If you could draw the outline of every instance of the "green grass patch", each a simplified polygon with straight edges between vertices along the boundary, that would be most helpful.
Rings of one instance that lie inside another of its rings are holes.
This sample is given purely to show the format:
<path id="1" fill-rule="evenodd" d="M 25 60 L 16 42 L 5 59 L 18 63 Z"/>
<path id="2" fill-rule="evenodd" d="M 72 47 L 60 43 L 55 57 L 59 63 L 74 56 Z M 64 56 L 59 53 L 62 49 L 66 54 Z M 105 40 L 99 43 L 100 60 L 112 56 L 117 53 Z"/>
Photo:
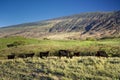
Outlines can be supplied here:
<path id="1" fill-rule="evenodd" d="M 36 55 L 41 51 L 50 51 L 51 54 L 56 54 L 58 50 L 63 49 L 67 49 L 72 51 L 77 52 L 77 51 L 82 52 L 82 55 L 91 55 L 95 54 L 96 51 L 101 50 L 105 50 L 110 56 L 114 55 L 115 56 L 120 56 L 120 40 L 119 38 L 111 39 L 106 39 L 94 41 L 88 41 L 90 40 L 85 41 L 79 40 L 41 40 L 29 38 L 20 37 L 18 36 L 19 37 L 14 37 L 0 38 L 0 59 L 4 57 L 8 57 L 6 55 L 13 53 L 17 54 L 24 53 L 28 53 L 32 51 L 32 52 L 36 53 Z M 10 44 L 16 42 L 22 41 L 26 43 L 23 45 L 19 45 L 16 47 L 9 47 L 8 49 L 7 44 Z M 91 52 L 90 54 L 88 53 Z"/>

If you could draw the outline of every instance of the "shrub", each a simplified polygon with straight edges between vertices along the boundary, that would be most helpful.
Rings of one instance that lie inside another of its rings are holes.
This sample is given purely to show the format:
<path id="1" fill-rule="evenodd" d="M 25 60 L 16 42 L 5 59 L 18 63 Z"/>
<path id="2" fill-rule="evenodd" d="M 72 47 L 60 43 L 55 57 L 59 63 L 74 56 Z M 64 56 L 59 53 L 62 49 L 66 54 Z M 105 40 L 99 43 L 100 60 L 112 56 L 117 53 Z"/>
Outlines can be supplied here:
<path id="1" fill-rule="evenodd" d="M 7 44 L 7 47 L 14 47 L 15 46 L 16 47 L 20 45 L 25 45 L 25 42 L 23 41 L 14 41 L 13 43 L 9 44 Z"/>
<path id="2" fill-rule="evenodd" d="M 96 38 L 88 37 L 87 36 L 86 40 L 91 41 L 96 41 Z"/>
<path id="3" fill-rule="evenodd" d="M 50 40 L 47 38 L 43 38 L 43 40 Z"/>
<path id="4" fill-rule="evenodd" d="M 12 43 L 17 46 L 20 45 L 25 45 L 25 42 L 23 41 L 16 41 Z"/>

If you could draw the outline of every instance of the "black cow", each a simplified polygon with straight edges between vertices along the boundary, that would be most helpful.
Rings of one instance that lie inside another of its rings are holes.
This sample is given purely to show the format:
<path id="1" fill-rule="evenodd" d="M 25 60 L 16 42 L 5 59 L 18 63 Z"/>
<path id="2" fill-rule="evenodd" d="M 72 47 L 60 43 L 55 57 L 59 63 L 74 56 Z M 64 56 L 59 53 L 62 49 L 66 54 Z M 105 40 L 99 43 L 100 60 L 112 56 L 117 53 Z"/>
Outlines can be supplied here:
<path id="1" fill-rule="evenodd" d="M 66 56 L 68 58 L 72 58 L 73 56 L 69 50 L 59 50 L 59 55 L 60 59 L 63 55 L 63 57 Z"/>
<path id="2" fill-rule="evenodd" d="M 26 59 L 27 57 L 31 57 L 32 58 L 33 57 L 35 53 L 28 53 L 30 54 L 25 54 Z"/>
<path id="3" fill-rule="evenodd" d="M 15 54 L 12 54 L 7 56 L 9 60 L 10 59 L 14 59 L 15 58 Z"/>
<path id="4" fill-rule="evenodd" d="M 40 58 L 43 58 L 44 55 L 46 58 L 49 56 L 49 51 L 45 51 L 47 52 L 40 52 L 39 54 Z"/>
<path id="5" fill-rule="evenodd" d="M 34 55 L 34 53 L 30 53 L 28 54 L 19 54 L 18 57 L 20 58 L 24 58 L 31 57 L 31 59 Z"/>
<path id="6" fill-rule="evenodd" d="M 108 56 L 105 51 L 97 51 L 97 54 L 96 52 L 95 56 L 100 57 L 108 57 Z"/>
<path id="7" fill-rule="evenodd" d="M 11 44 L 7 44 L 8 49 L 9 47 L 13 47 L 15 45 Z"/>
<path id="8" fill-rule="evenodd" d="M 79 57 L 80 56 L 80 52 L 75 52 L 74 55 L 75 56 Z"/>
<path id="9" fill-rule="evenodd" d="M 18 57 L 21 58 L 26 58 L 25 54 L 19 54 Z"/>

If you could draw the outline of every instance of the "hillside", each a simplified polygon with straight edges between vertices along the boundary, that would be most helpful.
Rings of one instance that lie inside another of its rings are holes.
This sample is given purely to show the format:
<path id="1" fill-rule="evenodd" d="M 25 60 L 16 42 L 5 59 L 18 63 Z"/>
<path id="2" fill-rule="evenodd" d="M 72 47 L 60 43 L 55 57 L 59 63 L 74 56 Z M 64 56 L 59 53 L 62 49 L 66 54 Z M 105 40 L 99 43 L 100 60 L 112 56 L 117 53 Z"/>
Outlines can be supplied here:
<path id="1" fill-rule="evenodd" d="M 20 24 L 11 26 L 7 26 L 7 27 L 0 28 L 0 37 L 15 36 L 21 36 L 35 38 L 41 38 L 58 39 L 83 39 L 87 37 L 93 37 L 97 38 L 108 37 L 119 37 L 120 35 L 120 11 L 115 11 L 113 12 L 98 12 L 84 13 L 68 16 L 58 18 L 42 21 L 35 22 L 29 23 Z"/>

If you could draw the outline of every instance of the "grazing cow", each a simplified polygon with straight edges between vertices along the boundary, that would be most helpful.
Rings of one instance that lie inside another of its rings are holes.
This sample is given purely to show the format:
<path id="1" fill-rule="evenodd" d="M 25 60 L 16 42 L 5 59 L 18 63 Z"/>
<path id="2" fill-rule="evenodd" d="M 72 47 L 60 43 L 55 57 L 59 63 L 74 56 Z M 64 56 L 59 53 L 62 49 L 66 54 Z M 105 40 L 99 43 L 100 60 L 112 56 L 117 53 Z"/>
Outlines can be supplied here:
<path id="1" fill-rule="evenodd" d="M 18 57 L 21 58 L 26 58 L 26 55 L 24 54 L 19 54 Z"/>
<path id="2" fill-rule="evenodd" d="M 10 59 L 14 59 L 15 58 L 15 54 L 12 54 L 7 56 L 9 60 Z"/>
<path id="3" fill-rule="evenodd" d="M 59 50 L 59 55 L 60 59 L 62 56 L 66 56 L 68 58 L 72 58 L 73 56 L 70 51 L 66 50 Z"/>
<path id="4" fill-rule="evenodd" d="M 13 47 L 15 45 L 11 44 L 7 44 L 8 49 L 9 47 Z"/>
<path id="5" fill-rule="evenodd" d="M 24 54 L 26 58 L 29 57 L 33 58 L 31 57 L 33 57 L 35 53 L 30 53 L 28 54 Z"/>
<path id="6" fill-rule="evenodd" d="M 108 56 L 105 51 L 97 51 L 97 54 L 96 52 L 95 56 L 102 57 L 108 57 Z"/>
<path id="7" fill-rule="evenodd" d="M 75 52 L 74 55 L 75 56 L 79 57 L 80 56 L 80 52 Z"/>
<path id="8" fill-rule="evenodd" d="M 31 59 L 34 55 L 34 53 L 30 53 L 28 54 L 19 54 L 18 57 L 20 58 L 24 58 L 31 57 Z"/>
<path id="9" fill-rule="evenodd" d="M 46 58 L 49 56 L 49 51 L 45 51 L 47 52 L 40 52 L 39 54 L 40 58 L 43 58 L 44 55 Z"/>

